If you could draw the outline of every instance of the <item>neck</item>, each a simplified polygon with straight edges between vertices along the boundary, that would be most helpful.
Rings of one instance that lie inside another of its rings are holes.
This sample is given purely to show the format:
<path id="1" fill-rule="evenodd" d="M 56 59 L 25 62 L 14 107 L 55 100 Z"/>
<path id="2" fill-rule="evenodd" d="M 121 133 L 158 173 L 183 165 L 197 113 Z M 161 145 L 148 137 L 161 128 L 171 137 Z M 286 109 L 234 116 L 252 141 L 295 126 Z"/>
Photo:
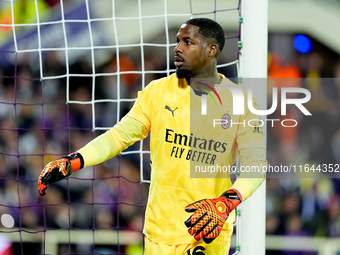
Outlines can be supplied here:
<path id="1" fill-rule="evenodd" d="M 187 83 L 190 85 L 190 80 L 193 79 L 201 79 L 199 78 L 206 79 L 210 79 L 216 83 L 220 83 L 221 79 L 222 79 L 219 75 L 217 71 L 217 69 L 215 69 L 215 71 L 211 73 L 202 73 L 197 75 L 193 75 L 189 77 L 186 78 Z"/>

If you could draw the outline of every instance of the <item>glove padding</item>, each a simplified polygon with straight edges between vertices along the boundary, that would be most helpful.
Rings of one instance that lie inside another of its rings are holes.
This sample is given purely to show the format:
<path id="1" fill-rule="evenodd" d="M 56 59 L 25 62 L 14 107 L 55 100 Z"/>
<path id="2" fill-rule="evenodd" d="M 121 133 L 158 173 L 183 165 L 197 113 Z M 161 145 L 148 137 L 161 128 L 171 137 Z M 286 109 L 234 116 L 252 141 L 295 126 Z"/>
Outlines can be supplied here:
<path id="1" fill-rule="evenodd" d="M 43 196 L 46 194 L 47 185 L 57 182 L 71 175 L 73 171 L 76 171 L 82 168 L 84 164 L 83 158 L 82 158 L 81 154 L 76 152 L 63 157 L 61 159 L 53 161 L 47 164 L 41 173 L 38 179 L 38 190 L 40 195 Z"/>
<path id="2" fill-rule="evenodd" d="M 188 205 L 185 207 L 185 211 L 188 212 L 193 213 L 185 222 L 186 227 L 188 227 L 188 231 L 190 235 L 194 236 L 197 241 L 203 238 L 204 243 L 211 243 L 220 233 L 222 229 L 225 222 L 229 216 L 230 212 L 234 209 L 241 203 L 242 197 L 240 193 L 235 189 L 231 189 L 223 193 L 220 197 L 213 199 L 204 199 Z"/>

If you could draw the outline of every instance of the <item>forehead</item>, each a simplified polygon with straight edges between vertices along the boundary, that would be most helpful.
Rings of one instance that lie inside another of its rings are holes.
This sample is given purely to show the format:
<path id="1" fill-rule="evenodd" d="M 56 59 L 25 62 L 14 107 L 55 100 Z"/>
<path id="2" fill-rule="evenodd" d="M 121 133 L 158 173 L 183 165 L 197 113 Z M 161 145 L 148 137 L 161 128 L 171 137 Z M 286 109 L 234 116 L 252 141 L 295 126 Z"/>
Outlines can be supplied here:
<path id="1" fill-rule="evenodd" d="M 178 34 L 177 32 L 177 37 L 187 37 L 191 38 L 200 37 L 204 37 L 197 31 L 199 31 L 199 27 L 189 24 L 183 24 L 179 29 Z"/>

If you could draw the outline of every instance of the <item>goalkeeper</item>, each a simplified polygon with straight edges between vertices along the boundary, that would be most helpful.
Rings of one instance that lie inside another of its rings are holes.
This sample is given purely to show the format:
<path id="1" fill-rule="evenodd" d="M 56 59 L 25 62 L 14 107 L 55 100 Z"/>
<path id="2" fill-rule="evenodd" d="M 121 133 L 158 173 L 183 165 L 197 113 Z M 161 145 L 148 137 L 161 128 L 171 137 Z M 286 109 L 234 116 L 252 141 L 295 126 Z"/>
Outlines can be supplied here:
<path id="1" fill-rule="evenodd" d="M 217 71 L 217 60 L 224 46 L 225 37 L 222 27 L 214 21 L 206 18 L 195 18 L 187 21 L 178 29 L 174 60 L 177 72 L 167 77 L 153 81 L 141 92 L 131 110 L 112 128 L 75 152 L 60 159 L 49 163 L 42 171 L 38 180 L 38 188 L 40 195 L 44 195 L 49 184 L 61 180 L 80 169 L 103 162 L 113 157 L 134 143 L 146 137 L 151 133 L 150 143 L 151 159 L 151 181 L 143 231 L 145 238 L 145 254 L 228 254 L 235 216 L 235 208 L 252 194 L 263 183 L 264 177 L 254 178 L 239 178 L 232 184 L 229 178 L 190 178 L 190 169 L 195 164 L 212 165 L 217 163 L 221 165 L 233 165 L 238 154 L 243 166 L 258 166 L 266 163 L 262 133 L 260 129 L 243 125 L 230 125 L 230 119 L 235 123 L 248 123 L 248 120 L 256 118 L 245 105 L 245 115 L 232 115 L 232 96 L 229 90 L 220 95 L 225 113 L 222 119 L 227 120 L 220 126 L 209 131 L 210 121 L 198 118 L 200 122 L 190 127 L 190 119 L 193 108 L 192 95 L 199 103 L 204 89 L 195 88 L 192 78 L 207 78 L 214 81 L 213 84 L 226 82 L 233 84 Z M 193 126 L 199 126 L 199 130 L 193 131 Z M 212 105 L 209 99 L 208 106 Z"/>

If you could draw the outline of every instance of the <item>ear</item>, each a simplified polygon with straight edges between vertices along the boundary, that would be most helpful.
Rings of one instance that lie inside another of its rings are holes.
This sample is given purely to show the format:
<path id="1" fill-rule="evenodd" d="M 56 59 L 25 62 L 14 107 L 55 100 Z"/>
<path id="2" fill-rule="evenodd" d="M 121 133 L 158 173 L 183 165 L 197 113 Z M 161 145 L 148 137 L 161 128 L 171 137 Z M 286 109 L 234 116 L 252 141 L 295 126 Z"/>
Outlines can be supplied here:
<path id="1" fill-rule="evenodd" d="M 213 57 L 217 57 L 218 55 L 218 48 L 217 44 L 210 44 L 209 47 L 209 56 Z"/>

